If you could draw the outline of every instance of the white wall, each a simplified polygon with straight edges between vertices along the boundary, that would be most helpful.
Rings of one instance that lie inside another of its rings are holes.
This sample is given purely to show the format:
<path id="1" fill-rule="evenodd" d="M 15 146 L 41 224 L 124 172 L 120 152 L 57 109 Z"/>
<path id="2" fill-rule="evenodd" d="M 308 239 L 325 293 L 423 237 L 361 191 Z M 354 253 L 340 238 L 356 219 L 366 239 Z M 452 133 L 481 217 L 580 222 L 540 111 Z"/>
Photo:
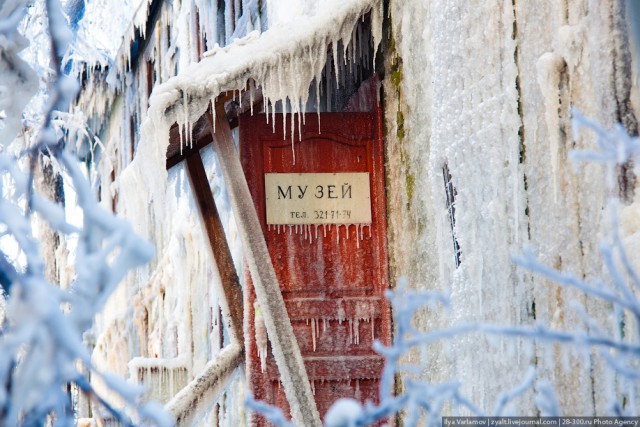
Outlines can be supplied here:
<path id="1" fill-rule="evenodd" d="M 581 134 L 574 140 L 569 116 L 571 106 L 609 126 L 622 120 L 633 133 L 637 127 L 631 103 L 631 55 L 619 1 L 442 1 L 421 2 L 391 1 L 392 36 L 385 79 L 390 247 L 393 282 L 405 274 L 416 289 L 451 290 L 451 312 L 425 312 L 419 323 L 424 329 L 473 321 L 520 326 L 541 322 L 560 329 L 575 329 L 580 323 L 570 301 L 584 302 L 596 319 L 605 319 L 608 313 L 596 303 L 514 267 L 510 255 L 521 253 L 524 245 L 530 245 L 545 263 L 590 279 L 602 273 L 597 251 L 605 196 L 618 191 L 606 188 L 602 171 L 593 164 L 575 169 L 566 156 L 573 149 L 594 146 L 592 135 Z M 529 364 L 537 366 L 540 378 L 549 378 L 555 385 L 567 414 L 603 413 L 613 382 L 597 358 L 592 373 L 580 355 L 563 352 L 554 347 L 534 347 L 518 340 L 468 335 L 431 349 L 421 362 L 426 376 L 439 381 L 457 375 L 473 402 L 490 411 L 500 390 L 519 384 Z M 442 171 L 447 162 L 456 190 L 456 236 L 462 252 L 461 264 L 456 270 Z M 516 403 L 516 414 L 536 414 L 529 395 Z"/>

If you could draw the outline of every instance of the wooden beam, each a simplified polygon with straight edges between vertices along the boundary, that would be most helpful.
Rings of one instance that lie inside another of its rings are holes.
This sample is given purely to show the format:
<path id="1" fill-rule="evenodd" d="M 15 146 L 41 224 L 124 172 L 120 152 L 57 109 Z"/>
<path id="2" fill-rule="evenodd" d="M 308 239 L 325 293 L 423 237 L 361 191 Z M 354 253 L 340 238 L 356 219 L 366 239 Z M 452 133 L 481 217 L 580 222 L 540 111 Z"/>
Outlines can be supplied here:
<path id="1" fill-rule="evenodd" d="M 186 137 L 180 135 L 182 130 L 176 122 L 171 126 L 169 144 L 167 151 L 166 169 L 168 170 L 187 158 L 192 153 L 198 151 L 208 145 L 213 141 L 207 125 L 207 121 L 204 115 L 192 126 L 192 134 L 191 145 L 186 145 Z M 225 109 L 231 128 L 237 127 L 238 123 L 238 116 L 251 109 L 251 100 L 253 96 L 253 106 L 255 111 L 261 111 L 263 107 L 262 87 L 253 88 L 251 93 L 249 87 L 242 94 L 234 98 L 234 92 L 226 92 L 222 94 L 217 98 L 217 102 L 221 102 L 225 104 Z"/>
<path id="2" fill-rule="evenodd" d="M 199 152 L 194 152 L 186 158 L 186 165 L 192 188 L 201 216 L 220 277 L 222 289 L 225 297 L 221 304 L 227 326 L 235 341 L 243 345 L 243 302 L 242 289 L 235 268 L 219 215 L 201 157 Z"/>
<path id="3" fill-rule="evenodd" d="M 166 168 L 169 169 L 184 160 L 190 155 L 195 152 L 199 152 L 204 147 L 213 141 L 207 125 L 208 121 L 203 116 L 192 126 L 192 132 L 191 145 L 187 145 L 186 136 L 180 136 L 181 130 L 177 123 L 170 128 L 169 143 L 167 150 Z"/>
<path id="4" fill-rule="evenodd" d="M 201 373 L 185 387 L 181 390 L 163 407 L 174 419 L 177 425 L 193 425 L 198 421 L 193 419 L 196 414 L 203 414 L 212 404 L 218 400 L 221 394 L 226 388 L 232 374 L 241 364 L 243 360 L 243 352 L 242 345 L 238 343 L 232 343 L 224 348 L 206 365 Z"/>
<path id="5" fill-rule="evenodd" d="M 295 425 L 310 427 L 321 426 L 321 422 L 299 347 L 292 328 L 269 253 L 234 142 L 228 120 L 225 113 L 223 101 L 215 104 L 215 127 L 210 126 L 214 147 L 218 156 L 236 221 L 259 304 L 273 352 Z"/>
<path id="6" fill-rule="evenodd" d="M 238 126 L 238 116 L 253 109 L 254 112 L 260 112 L 264 109 L 263 102 L 263 95 L 261 86 L 255 87 L 255 83 L 251 83 L 248 87 L 242 94 L 242 95 L 234 99 L 228 100 L 225 104 L 225 109 L 229 123 L 231 128 L 234 128 Z M 253 89 L 250 88 L 253 84 Z"/>

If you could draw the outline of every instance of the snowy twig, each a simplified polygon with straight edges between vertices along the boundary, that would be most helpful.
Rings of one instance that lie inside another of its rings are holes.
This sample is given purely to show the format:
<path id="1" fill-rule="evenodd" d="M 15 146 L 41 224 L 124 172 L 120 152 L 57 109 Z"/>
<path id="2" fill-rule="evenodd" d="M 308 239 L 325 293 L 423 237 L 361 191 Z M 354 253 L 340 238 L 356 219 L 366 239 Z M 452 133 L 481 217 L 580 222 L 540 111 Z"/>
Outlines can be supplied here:
<path id="1" fill-rule="evenodd" d="M 8 16 L 3 19 L 0 19 L 0 34 L 10 33 L 14 32 L 24 17 L 26 13 L 26 9 L 23 4 L 18 3 L 14 7 L 14 11 L 10 12 Z"/>
<path id="2" fill-rule="evenodd" d="M 289 421 L 288 421 L 283 413 L 279 408 L 272 406 L 260 401 L 254 400 L 252 396 L 248 396 L 245 400 L 245 406 L 250 410 L 256 412 L 260 414 L 271 423 L 278 427 L 296 427 Z"/>

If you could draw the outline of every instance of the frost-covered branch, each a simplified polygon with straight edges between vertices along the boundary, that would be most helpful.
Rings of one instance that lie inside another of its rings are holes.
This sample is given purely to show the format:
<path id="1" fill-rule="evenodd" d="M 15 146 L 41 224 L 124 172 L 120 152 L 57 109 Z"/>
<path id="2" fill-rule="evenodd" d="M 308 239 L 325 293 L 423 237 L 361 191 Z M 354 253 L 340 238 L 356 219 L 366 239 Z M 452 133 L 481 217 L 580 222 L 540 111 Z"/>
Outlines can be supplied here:
<path id="1" fill-rule="evenodd" d="M 449 296 L 444 293 L 409 290 L 405 279 L 401 279 L 397 289 L 387 292 L 387 297 L 391 302 L 394 324 L 396 330 L 392 346 L 386 347 L 379 342 L 374 343 L 374 349 L 385 357 L 385 364 L 380 383 L 380 404 L 367 401 L 363 404 L 354 399 L 344 398 L 337 400 L 327 413 L 324 421 L 326 427 L 361 427 L 371 425 L 382 420 L 388 420 L 399 414 L 403 413 L 403 425 L 410 426 L 424 425 L 431 426 L 440 426 L 444 415 L 460 411 L 478 416 L 498 416 L 505 415 L 508 407 L 512 401 L 533 388 L 538 391 L 538 398 L 542 411 L 553 415 L 560 415 L 559 407 L 552 392 L 547 389 L 545 383 L 536 381 L 536 371 L 532 366 L 521 383 L 497 396 L 493 411 L 488 414 L 461 392 L 462 382 L 455 378 L 439 384 L 404 377 L 402 394 L 393 393 L 397 374 L 415 372 L 417 367 L 404 364 L 401 359 L 414 348 L 427 346 L 467 333 L 488 333 L 504 335 L 536 336 L 540 332 L 475 324 L 466 324 L 438 330 L 425 332 L 415 328 L 412 323 L 417 311 L 426 308 L 436 309 L 449 306 Z M 260 413 L 276 425 L 289 427 L 291 424 L 283 416 L 281 411 L 262 402 L 256 402 L 251 398 L 247 403 L 248 408 Z"/>
<path id="2" fill-rule="evenodd" d="M 6 16 L 0 19 L 0 34 L 5 34 L 14 32 L 17 27 L 24 17 L 26 13 L 26 9 L 23 4 L 19 3 L 14 4 L 14 9 Z"/>
<path id="3" fill-rule="evenodd" d="M 569 157 L 576 162 L 593 162 L 605 164 L 611 166 L 621 165 L 637 157 L 640 153 L 640 138 L 630 136 L 622 125 L 618 124 L 613 130 L 606 130 L 598 123 L 585 117 L 582 113 L 573 108 L 572 113 L 573 121 L 572 119 L 574 138 L 576 138 L 579 131 L 586 129 L 593 131 L 596 137 L 597 150 L 575 150 L 570 153 Z"/>
<path id="4" fill-rule="evenodd" d="M 255 400 L 252 396 L 248 396 L 245 400 L 245 405 L 248 410 L 259 413 L 271 423 L 277 427 L 295 427 L 291 422 L 287 420 L 284 414 L 280 408 L 266 404 L 264 402 Z"/>
<path id="5" fill-rule="evenodd" d="M 88 182 L 81 170 L 72 144 L 66 144 L 63 131 L 57 126 L 58 110 L 76 94 L 77 83 L 62 73 L 63 60 L 71 35 L 58 0 L 46 0 L 46 16 L 51 44 L 52 63 L 56 65 L 49 98 L 35 142 L 14 154 L 10 148 L 12 135 L 0 135 L 0 225 L 3 237 L 10 237 L 15 243 L 15 248 L 0 248 L 0 282 L 6 303 L 3 322 L 0 326 L 0 425 L 43 425 L 50 421 L 55 425 L 68 426 L 74 423 L 74 410 L 66 385 L 72 384 L 124 425 L 149 424 L 167 426 L 172 423 L 157 404 L 141 404 L 143 389 L 96 371 L 82 339 L 83 333 L 91 327 L 93 320 L 117 285 L 130 270 L 149 261 L 153 254 L 152 247 L 133 233 L 130 225 L 99 206 Z M 75 277 L 67 290 L 47 277 L 41 244 L 32 227 L 36 216 L 64 239 L 77 238 L 78 242 L 75 257 Z M 68 222 L 64 208 L 36 191 L 34 184 L 34 174 L 39 158 L 44 152 L 58 170 L 68 176 L 83 214 L 83 226 L 74 226 Z M 112 402 L 94 390 L 87 377 L 88 373 L 102 380 L 111 393 L 119 396 L 120 401 Z M 14 11 L 10 16 L 0 19 L 0 28 L 20 40 L 15 27 L 19 24 Z M 1 81 L 22 78 L 11 73 L 21 73 L 20 67 L 0 67 Z M 21 116 L 20 104 L 12 103 L 6 111 L 7 117 L 15 119 Z M 8 254 L 9 250 L 18 254 L 19 261 L 12 260 Z M 24 1 L 18 8 L 23 15 L 26 5 Z M 33 92 L 18 94 L 29 98 Z"/>

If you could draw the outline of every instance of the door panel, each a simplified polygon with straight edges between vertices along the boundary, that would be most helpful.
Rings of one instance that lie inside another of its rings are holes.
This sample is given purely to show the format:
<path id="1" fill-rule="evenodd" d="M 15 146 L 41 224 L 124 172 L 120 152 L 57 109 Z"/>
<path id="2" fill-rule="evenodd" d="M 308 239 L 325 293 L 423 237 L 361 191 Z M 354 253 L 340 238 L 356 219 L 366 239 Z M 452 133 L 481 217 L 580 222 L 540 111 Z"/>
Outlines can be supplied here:
<path id="1" fill-rule="evenodd" d="M 370 113 L 321 113 L 319 129 L 317 114 L 306 114 L 300 134 L 296 128 L 293 145 L 289 128 L 284 140 L 282 116 L 276 114 L 275 131 L 264 115 L 240 116 L 240 156 L 292 325 L 302 353 L 321 416 L 337 398 L 346 397 L 377 401 L 377 391 L 384 360 L 371 349 L 375 339 L 389 345 L 391 338 L 390 309 L 384 295 L 388 282 L 383 156 L 380 111 Z M 369 173 L 371 224 L 266 224 L 265 173 L 348 173 L 352 172 Z M 283 390 L 279 386 L 279 374 L 269 350 L 263 364 L 260 343 L 264 343 L 264 330 L 254 308 L 255 296 L 252 286 L 247 286 L 245 302 L 247 373 L 254 397 L 288 410 Z M 264 420 L 258 418 L 257 423 L 263 426 Z"/>

